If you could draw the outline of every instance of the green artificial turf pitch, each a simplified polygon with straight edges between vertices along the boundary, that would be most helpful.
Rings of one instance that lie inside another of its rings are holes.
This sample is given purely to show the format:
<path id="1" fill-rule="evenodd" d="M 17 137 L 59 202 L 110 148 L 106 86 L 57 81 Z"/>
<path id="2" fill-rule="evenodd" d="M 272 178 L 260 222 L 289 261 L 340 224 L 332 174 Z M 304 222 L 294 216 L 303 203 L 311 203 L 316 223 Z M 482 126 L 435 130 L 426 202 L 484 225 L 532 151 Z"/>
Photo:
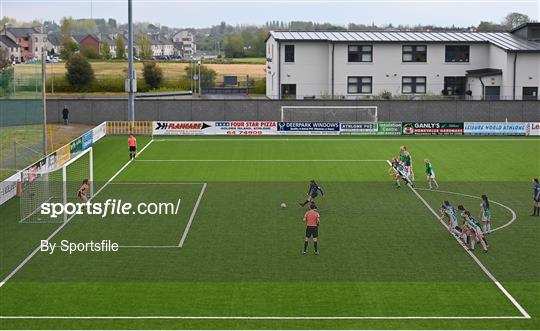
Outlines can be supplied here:
<path id="1" fill-rule="evenodd" d="M 178 215 L 144 216 L 76 216 L 56 234 L 52 241 L 82 242 L 109 239 L 125 246 L 115 253 L 37 253 L 0 288 L 0 315 L 66 317 L 62 319 L 1 318 L 1 329 L 33 328 L 153 328 L 377 328 L 540 329 L 540 217 L 532 218 L 531 179 L 540 175 L 540 139 L 529 138 L 397 138 L 299 137 L 289 138 L 211 138 L 183 137 L 153 140 L 136 160 L 117 173 L 127 163 L 126 137 L 107 137 L 94 145 L 95 191 L 103 188 L 93 201 L 103 201 L 112 198 L 130 202 L 175 202 L 182 199 Z M 406 145 L 412 154 L 419 195 L 435 210 L 446 198 L 455 205 L 462 204 L 478 215 L 481 193 L 492 199 L 494 233 L 488 236 L 491 252 L 484 254 L 479 246 L 474 254 L 531 318 L 525 317 L 448 232 L 414 192 L 406 187 L 395 189 L 385 161 L 396 155 L 400 145 Z M 0 279 L 5 279 L 59 224 L 19 224 L 19 202 L 14 198 L 1 208 Z M 305 198 L 309 179 L 317 179 L 327 194 L 317 199 L 321 217 L 320 256 L 314 255 L 311 242 L 308 256 L 301 255 L 305 225 L 301 220 L 305 210 L 296 204 Z M 430 158 L 441 186 L 440 191 L 427 191 L 422 160 Z M 139 137 L 140 147 L 150 142 L 151 137 Z M 176 247 L 186 231 L 182 248 Z M 94 317 L 131 317 L 124 319 Z M 185 230 L 193 213 L 191 226 Z M 288 208 L 279 208 L 284 201 Z"/>

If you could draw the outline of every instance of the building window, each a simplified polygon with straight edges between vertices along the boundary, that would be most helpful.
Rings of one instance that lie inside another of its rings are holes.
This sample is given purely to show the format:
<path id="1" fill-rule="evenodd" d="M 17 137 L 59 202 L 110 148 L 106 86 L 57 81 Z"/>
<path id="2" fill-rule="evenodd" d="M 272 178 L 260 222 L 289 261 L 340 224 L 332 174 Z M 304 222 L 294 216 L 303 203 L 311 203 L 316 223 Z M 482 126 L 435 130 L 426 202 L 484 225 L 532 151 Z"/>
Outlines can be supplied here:
<path id="1" fill-rule="evenodd" d="M 347 86 L 347 90 L 348 94 L 371 94 L 372 92 L 372 77 L 348 77 Z"/>
<path id="2" fill-rule="evenodd" d="M 285 62 L 295 62 L 295 46 L 293 45 L 285 45 Z"/>
<path id="3" fill-rule="evenodd" d="M 402 77 L 402 93 L 405 94 L 425 94 L 426 92 L 426 77 Z"/>
<path id="4" fill-rule="evenodd" d="M 522 99 L 525 100 L 538 100 L 538 87 L 534 86 L 535 87 L 523 87 L 522 92 L 523 90 L 523 95 Z"/>
<path id="5" fill-rule="evenodd" d="M 445 62 L 469 62 L 470 48 L 469 46 L 457 45 L 447 45 L 445 48 Z"/>
<path id="6" fill-rule="evenodd" d="M 402 49 L 402 61 L 405 62 L 426 62 L 427 60 L 427 46 L 425 45 L 404 45 Z"/>
<path id="7" fill-rule="evenodd" d="M 348 62 L 372 62 L 372 53 L 373 49 L 371 45 L 349 45 L 348 48 Z"/>
<path id="8" fill-rule="evenodd" d="M 485 86 L 484 94 L 485 93 L 484 99 L 487 100 L 500 100 L 500 86 Z"/>
<path id="9" fill-rule="evenodd" d="M 446 76 L 448 77 L 444 77 L 444 84 L 443 95 L 448 96 L 461 96 L 465 95 L 466 85 L 466 77 L 462 76 Z"/>
<path id="10" fill-rule="evenodd" d="M 282 84 L 281 87 L 281 94 L 283 99 L 292 98 L 296 98 L 296 84 Z"/>

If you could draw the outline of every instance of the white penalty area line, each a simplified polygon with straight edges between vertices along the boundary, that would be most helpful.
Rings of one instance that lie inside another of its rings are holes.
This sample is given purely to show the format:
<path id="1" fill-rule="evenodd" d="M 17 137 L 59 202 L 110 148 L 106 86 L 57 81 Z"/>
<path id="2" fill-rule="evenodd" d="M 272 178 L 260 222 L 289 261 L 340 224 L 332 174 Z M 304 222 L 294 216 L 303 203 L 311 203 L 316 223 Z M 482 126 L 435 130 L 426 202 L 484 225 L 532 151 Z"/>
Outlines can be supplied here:
<path id="1" fill-rule="evenodd" d="M 178 245 L 178 247 L 182 248 L 184 244 L 191 226 L 194 219 L 200 203 L 201 201 L 207 186 L 207 183 L 204 183 L 202 187 L 200 192 L 193 209 L 188 222 L 182 236 Z"/>
<path id="2" fill-rule="evenodd" d="M 71 320 L 142 320 L 146 319 L 151 320 L 240 320 L 490 320 L 513 319 L 524 319 L 527 317 L 521 316 L 432 316 L 0 316 L 0 319 L 32 319 Z"/>
<path id="3" fill-rule="evenodd" d="M 486 233 L 492 233 L 507 227 L 513 223 L 517 218 L 517 215 L 514 210 L 507 206 L 503 204 L 496 201 L 490 199 L 490 203 L 492 203 L 500 206 L 506 209 L 511 213 L 512 217 L 508 222 L 501 226 L 495 228 L 488 232 Z M 431 190 L 423 188 L 416 188 L 416 190 L 420 190 L 425 191 L 442 193 L 463 196 L 473 198 L 481 200 L 481 198 L 477 196 L 455 192 L 439 190 Z"/>
<path id="4" fill-rule="evenodd" d="M 39 252 L 41 246 L 38 245 L 17 267 L 0 282 L 0 288 L 6 284 L 15 274 L 31 260 L 33 256 Z M 91 198 L 90 201 L 93 199 L 108 185 L 130 164 L 132 163 L 133 159 L 131 159 L 123 165 Z M 52 233 L 48 236 L 46 240 L 49 241 L 59 233 L 77 214 L 73 214 L 64 222 Z M 151 143 L 152 145 L 153 140 L 150 140 L 141 150 L 139 153 L 142 153 Z"/>
<path id="5" fill-rule="evenodd" d="M 276 162 L 330 162 L 328 163 L 337 162 L 386 162 L 386 160 L 354 159 L 149 159 L 145 160 L 139 160 L 136 162 L 269 162 L 267 163 Z"/>
<path id="6" fill-rule="evenodd" d="M 480 268 L 494 283 L 499 289 L 511 302 L 519 311 L 522 315 L 523 318 L 530 319 L 531 317 L 527 312 L 517 301 L 502 285 L 493 275 L 482 263 L 459 239 L 452 235 L 452 236 L 475 262 Z M 448 227 L 435 211 L 427 202 L 417 191 L 413 186 L 407 185 L 411 190 L 437 219 L 441 224 L 444 227 L 448 230 Z"/>

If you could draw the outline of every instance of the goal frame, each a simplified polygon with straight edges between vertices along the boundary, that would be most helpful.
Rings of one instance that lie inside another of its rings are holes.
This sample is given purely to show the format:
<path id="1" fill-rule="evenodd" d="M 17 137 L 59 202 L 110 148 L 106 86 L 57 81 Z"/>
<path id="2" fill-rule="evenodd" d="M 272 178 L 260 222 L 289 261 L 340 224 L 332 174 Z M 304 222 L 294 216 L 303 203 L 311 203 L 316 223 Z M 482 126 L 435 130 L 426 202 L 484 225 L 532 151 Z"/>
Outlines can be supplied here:
<path id="1" fill-rule="evenodd" d="M 65 206 L 68 202 L 67 190 L 67 185 L 69 178 L 67 178 L 67 168 L 81 158 L 87 154 L 89 158 L 89 169 L 88 182 L 90 195 L 90 199 L 94 196 L 93 175 L 93 147 L 91 146 L 86 149 L 82 151 L 77 155 L 73 158 L 62 164 L 60 168 L 57 168 L 52 171 L 44 171 L 40 174 L 43 176 L 56 171 L 62 171 L 62 202 Z M 39 207 L 23 218 L 21 218 L 19 222 L 22 223 L 33 215 L 39 211 Z M 67 222 L 68 215 L 65 213 L 63 213 L 63 222 Z M 22 203 L 24 202 L 21 201 L 20 209 L 22 214 Z M 21 181 L 22 183 L 22 176 Z"/>
<path id="2" fill-rule="evenodd" d="M 287 109 L 374 109 L 375 111 L 374 118 L 374 122 L 378 122 L 378 107 L 376 106 L 327 106 L 329 105 L 323 106 L 295 106 L 288 105 L 284 106 L 281 106 L 280 111 L 280 119 L 283 123 L 285 121 L 284 116 L 284 111 Z"/>

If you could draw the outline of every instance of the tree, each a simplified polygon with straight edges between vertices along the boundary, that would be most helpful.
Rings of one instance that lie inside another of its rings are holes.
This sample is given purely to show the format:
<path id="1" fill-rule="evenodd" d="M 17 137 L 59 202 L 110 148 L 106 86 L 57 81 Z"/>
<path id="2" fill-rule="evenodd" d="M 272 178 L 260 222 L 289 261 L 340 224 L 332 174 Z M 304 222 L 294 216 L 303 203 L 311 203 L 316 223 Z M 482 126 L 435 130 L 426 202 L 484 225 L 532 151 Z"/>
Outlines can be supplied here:
<path id="1" fill-rule="evenodd" d="M 0 50 L 0 97 L 10 97 L 13 91 L 14 83 L 14 66 L 11 66 L 12 62 L 9 57 L 9 53 L 7 48 L 2 47 Z"/>
<path id="2" fill-rule="evenodd" d="M 73 54 L 79 50 L 79 45 L 72 39 L 71 34 L 71 18 L 67 17 L 64 17 L 61 22 L 61 28 L 62 42 L 60 52 L 61 55 L 64 60 L 68 61 Z"/>
<path id="3" fill-rule="evenodd" d="M 116 58 L 119 59 L 124 59 L 125 57 L 125 50 L 126 46 L 124 40 L 122 36 L 118 35 L 116 39 Z"/>
<path id="4" fill-rule="evenodd" d="M 107 60 L 111 59 L 110 46 L 108 42 L 106 41 L 104 41 L 101 46 L 101 56 L 102 58 Z"/>
<path id="5" fill-rule="evenodd" d="M 81 54 L 88 59 L 97 59 L 99 58 L 99 54 L 97 50 L 94 47 L 90 46 L 85 46 L 81 48 Z"/>
<path id="6" fill-rule="evenodd" d="M 153 61 L 143 62 L 143 76 L 146 83 L 153 89 L 158 89 L 160 86 L 163 80 L 163 75 L 162 70 L 161 68 L 157 66 L 156 62 Z"/>
<path id="7" fill-rule="evenodd" d="M 11 66 L 12 62 L 9 57 L 8 49 L 3 47 L 1 48 L 0 49 L 0 69 L 2 70 L 10 66 Z"/>
<path id="8" fill-rule="evenodd" d="M 201 87 L 215 87 L 215 80 L 217 75 L 216 71 L 204 65 L 200 65 L 200 71 Z M 185 66 L 185 70 L 187 78 L 190 79 L 199 74 L 199 70 L 198 66 Z"/>
<path id="9" fill-rule="evenodd" d="M 232 34 L 225 36 L 224 41 L 224 48 L 225 56 L 228 57 L 234 58 L 236 57 L 240 57 L 244 56 L 244 41 L 241 34 L 235 33 L 236 34 Z"/>
<path id="10" fill-rule="evenodd" d="M 71 85 L 80 86 L 87 85 L 91 83 L 95 78 L 93 69 L 88 61 L 83 55 L 79 54 L 73 54 L 70 58 L 66 63 L 66 78 Z"/>
<path id="11" fill-rule="evenodd" d="M 503 22 L 503 25 L 509 30 L 518 26 L 524 23 L 526 23 L 530 22 L 530 17 L 524 14 L 514 12 L 507 14 Z"/>
<path id="12" fill-rule="evenodd" d="M 503 31 L 505 27 L 499 24 L 487 21 L 481 21 L 477 28 L 476 29 L 477 32 L 484 32 Z"/>
<path id="13" fill-rule="evenodd" d="M 117 27 L 117 23 L 116 19 L 110 18 L 108 20 L 108 24 L 111 28 L 116 29 Z"/>
<path id="14" fill-rule="evenodd" d="M 79 45 L 74 41 L 71 38 L 65 42 L 61 45 L 60 53 L 63 59 L 67 61 L 79 50 Z"/>
<path id="15" fill-rule="evenodd" d="M 152 57 L 152 45 L 151 40 L 149 36 L 142 33 L 138 33 L 136 38 L 139 54 L 139 58 L 142 60 L 150 60 Z"/>

